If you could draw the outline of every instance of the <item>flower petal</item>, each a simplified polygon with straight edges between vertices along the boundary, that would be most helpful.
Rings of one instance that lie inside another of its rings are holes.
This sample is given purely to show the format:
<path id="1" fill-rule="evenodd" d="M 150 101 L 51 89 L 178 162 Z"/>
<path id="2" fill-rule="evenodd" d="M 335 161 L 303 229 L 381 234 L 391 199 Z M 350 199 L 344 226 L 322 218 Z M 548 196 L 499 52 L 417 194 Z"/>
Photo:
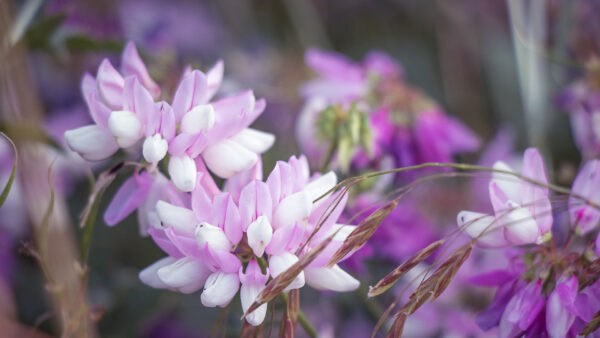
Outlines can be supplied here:
<path id="1" fill-rule="evenodd" d="M 184 257 L 169 265 L 164 266 L 157 270 L 157 274 L 160 280 L 171 289 L 187 294 L 195 292 L 202 288 L 210 273 L 208 269 L 201 261 L 187 257 Z"/>
<path id="2" fill-rule="evenodd" d="M 111 201 L 104 214 L 104 220 L 108 226 L 114 226 L 138 208 L 138 207 L 147 197 L 152 186 L 152 179 L 150 175 L 146 173 L 132 176 L 123 183 Z"/>
<path id="3" fill-rule="evenodd" d="M 112 135 L 98 126 L 96 125 L 90 125 L 67 131 L 64 133 L 65 140 L 70 149 L 78 153 L 80 156 L 89 161 L 99 161 L 107 158 L 114 154 L 119 148 Z"/>
<path id="4" fill-rule="evenodd" d="M 249 169 L 257 162 L 258 158 L 256 154 L 248 150 L 237 143 L 228 139 L 207 147 L 204 151 L 202 155 L 208 168 L 219 177 L 224 178 L 229 178 L 242 171 Z"/>
<path id="5" fill-rule="evenodd" d="M 236 273 L 227 274 L 222 272 L 215 272 L 208 277 L 204 286 L 204 290 L 201 296 L 201 301 L 204 306 L 209 307 L 217 307 L 215 306 L 223 307 L 227 306 L 236 294 L 240 286 L 238 274 Z"/>
<path id="6" fill-rule="evenodd" d="M 317 268 L 309 267 L 305 268 L 306 283 L 317 290 L 330 290 L 338 292 L 346 292 L 355 290 L 359 287 L 360 283 L 359 281 L 343 270 L 342 270 L 337 264 L 330 268 L 324 267 Z"/>

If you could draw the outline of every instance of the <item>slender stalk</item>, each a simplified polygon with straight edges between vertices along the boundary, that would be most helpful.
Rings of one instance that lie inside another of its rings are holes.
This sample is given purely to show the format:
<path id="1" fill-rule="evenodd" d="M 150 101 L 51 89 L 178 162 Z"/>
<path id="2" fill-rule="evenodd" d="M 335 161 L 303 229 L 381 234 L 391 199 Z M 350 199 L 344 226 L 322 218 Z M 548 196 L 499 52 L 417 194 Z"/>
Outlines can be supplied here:
<path id="1" fill-rule="evenodd" d="M 588 205 L 600 210 L 600 205 L 578 194 L 573 193 L 570 189 L 554 184 L 548 184 L 535 180 L 512 171 L 491 168 L 483 166 L 460 163 L 448 163 L 429 162 L 421 164 L 382 171 L 377 171 L 346 179 L 342 181 L 319 197 L 312 202 L 316 202 L 324 198 L 331 193 L 344 186 L 356 184 L 358 182 L 367 179 L 389 174 L 399 173 L 402 172 L 427 168 L 452 168 L 462 170 L 481 171 L 495 173 L 499 173 L 512 176 L 531 184 L 552 190 L 556 192 L 566 194 L 582 200 Z"/>
<path id="2" fill-rule="evenodd" d="M 318 334 L 316 330 L 312 325 L 301 309 L 298 309 L 298 321 L 305 331 L 309 337 L 314 338 L 316 338 Z M 286 305 L 287 305 L 288 301 L 288 297 L 286 293 L 281 293 L 281 297 Z"/>

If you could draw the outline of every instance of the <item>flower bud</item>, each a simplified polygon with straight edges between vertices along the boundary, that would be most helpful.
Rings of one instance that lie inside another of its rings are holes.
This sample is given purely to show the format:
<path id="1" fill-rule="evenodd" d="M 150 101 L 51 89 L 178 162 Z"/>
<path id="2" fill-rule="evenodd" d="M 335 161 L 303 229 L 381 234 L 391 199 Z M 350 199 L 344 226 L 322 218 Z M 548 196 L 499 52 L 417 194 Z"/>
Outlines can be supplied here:
<path id="1" fill-rule="evenodd" d="M 174 156 L 169 159 L 168 171 L 175 186 L 179 189 L 185 192 L 191 192 L 195 187 L 197 175 L 197 170 L 196 165 L 193 159 L 186 155 L 181 156 Z"/>
<path id="2" fill-rule="evenodd" d="M 201 299 L 202 304 L 207 307 L 224 307 L 228 305 L 239 289 L 239 278 L 237 273 L 227 274 L 220 272 L 215 272 L 209 276 L 204 286 L 204 291 L 202 292 Z"/>
<path id="3" fill-rule="evenodd" d="M 200 248 L 204 248 L 207 243 L 211 249 L 215 250 L 230 251 L 232 246 L 224 231 L 220 228 L 216 226 L 211 225 L 205 222 L 203 222 L 196 228 L 195 235 L 198 242 Z"/>
<path id="4" fill-rule="evenodd" d="M 110 115 L 108 122 L 108 127 L 115 138 L 120 147 L 125 148 L 132 146 L 139 140 L 142 135 L 142 125 L 140 120 L 135 113 L 123 110 L 121 111 L 113 111 Z"/>
<path id="5" fill-rule="evenodd" d="M 87 161 L 99 161 L 107 158 L 114 154 L 119 148 L 113 137 L 106 131 L 96 125 L 88 125 L 75 129 L 66 131 L 64 135 L 66 141 L 69 148 L 76 152 Z"/>
<path id="6" fill-rule="evenodd" d="M 209 104 L 199 105 L 195 107 L 184 115 L 181 122 L 181 131 L 185 133 L 193 134 L 197 134 L 201 132 L 205 132 L 213 127 L 215 122 L 215 114 L 213 106 Z"/>
<path id="7" fill-rule="evenodd" d="M 249 225 L 247 231 L 248 243 L 257 257 L 261 257 L 263 254 L 267 245 L 270 243 L 273 233 L 272 228 L 268 220 L 265 216 L 259 216 L 256 220 Z"/>
<path id="8" fill-rule="evenodd" d="M 146 160 L 150 163 L 156 163 L 163 159 L 167 153 L 168 147 L 168 143 L 160 134 L 156 134 L 146 138 L 143 144 L 143 155 Z"/>

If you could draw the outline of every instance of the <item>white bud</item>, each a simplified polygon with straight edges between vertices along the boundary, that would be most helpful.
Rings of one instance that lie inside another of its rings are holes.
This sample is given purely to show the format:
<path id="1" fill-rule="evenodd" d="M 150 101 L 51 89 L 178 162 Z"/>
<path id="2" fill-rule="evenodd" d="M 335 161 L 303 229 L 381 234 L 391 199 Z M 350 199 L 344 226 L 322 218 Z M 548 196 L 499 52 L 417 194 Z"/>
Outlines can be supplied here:
<path id="1" fill-rule="evenodd" d="M 209 104 L 196 106 L 182 117 L 181 126 L 181 131 L 185 133 L 196 134 L 201 132 L 205 132 L 213 127 L 215 122 L 215 114 L 213 106 Z"/>
<path id="2" fill-rule="evenodd" d="M 208 277 L 204 286 L 204 291 L 202 292 L 201 299 L 202 304 L 207 307 L 216 307 L 214 306 L 224 307 L 228 305 L 239 289 L 239 278 L 237 273 L 227 274 L 220 272 L 215 272 Z"/>
<path id="3" fill-rule="evenodd" d="M 156 163 L 163 159 L 167 153 L 168 147 L 168 143 L 160 134 L 156 134 L 146 138 L 143 144 L 143 155 L 146 160 L 150 163 Z"/>
<path id="4" fill-rule="evenodd" d="M 203 222 L 196 228 L 195 233 L 196 238 L 200 247 L 200 248 L 204 248 L 207 243 L 214 250 L 230 251 L 232 246 L 224 231 L 220 228 L 207 223 Z"/>
<path id="5" fill-rule="evenodd" d="M 69 148 L 78 153 L 80 156 L 89 161 L 97 161 L 105 159 L 109 157 L 117 151 L 119 147 L 112 136 L 108 132 L 96 125 L 88 125 L 75 129 L 66 131 L 64 134 L 65 139 Z"/>
<path id="6" fill-rule="evenodd" d="M 174 156 L 169 159 L 168 171 L 171 178 L 175 186 L 179 189 L 185 192 L 191 192 L 195 187 L 197 175 L 197 170 L 196 165 L 193 159 L 186 155 L 181 156 Z"/>
<path id="7" fill-rule="evenodd" d="M 257 257 L 261 257 L 263 254 L 266 247 L 270 242 L 273 234 L 273 230 L 268 220 L 265 216 L 260 216 L 248 226 L 247 233 L 248 243 Z"/>
<path id="8" fill-rule="evenodd" d="M 108 120 L 108 127 L 120 147 L 125 148 L 132 146 L 142 137 L 142 125 L 140 120 L 135 113 L 128 111 L 112 111 Z"/>

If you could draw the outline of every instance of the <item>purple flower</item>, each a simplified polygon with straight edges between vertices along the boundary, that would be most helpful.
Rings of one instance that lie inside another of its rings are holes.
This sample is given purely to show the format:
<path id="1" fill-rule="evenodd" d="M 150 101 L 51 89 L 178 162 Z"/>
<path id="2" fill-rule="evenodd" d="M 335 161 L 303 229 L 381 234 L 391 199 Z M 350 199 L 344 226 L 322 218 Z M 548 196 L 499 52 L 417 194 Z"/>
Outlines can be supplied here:
<path id="1" fill-rule="evenodd" d="M 344 170 L 346 166 L 346 158 L 350 155 L 352 165 L 357 169 L 373 168 L 380 169 L 384 158 L 391 158 L 394 162 L 394 166 L 406 166 L 427 162 L 449 162 L 455 154 L 473 151 L 479 147 L 479 138 L 459 121 L 445 114 L 438 105 L 418 90 L 411 87 L 404 82 L 402 68 L 398 63 L 386 54 L 381 52 L 370 52 L 362 62 L 355 62 L 340 54 L 312 49 L 305 54 L 306 63 L 319 74 L 318 78 L 310 81 L 303 86 L 301 92 L 306 99 L 306 103 L 299 116 L 296 132 L 300 146 L 309 157 L 317 162 L 322 161 L 332 143 L 338 145 L 335 160 Z M 336 128 L 340 128 L 342 135 L 347 136 L 348 130 L 355 130 L 355 135 L 351 142 L 341 139 Z M 323 116 L 332 106 L 340 112 L 335 117 Z M 362 121 L 352 119 L 356 110 L 365 116 Z M 357 149 L 348 150 L 339 146 L 340 143 L 347 148 L 347 142 Z M 337 134 L 336 140 L 330 140 L 323 136 Z"/>

